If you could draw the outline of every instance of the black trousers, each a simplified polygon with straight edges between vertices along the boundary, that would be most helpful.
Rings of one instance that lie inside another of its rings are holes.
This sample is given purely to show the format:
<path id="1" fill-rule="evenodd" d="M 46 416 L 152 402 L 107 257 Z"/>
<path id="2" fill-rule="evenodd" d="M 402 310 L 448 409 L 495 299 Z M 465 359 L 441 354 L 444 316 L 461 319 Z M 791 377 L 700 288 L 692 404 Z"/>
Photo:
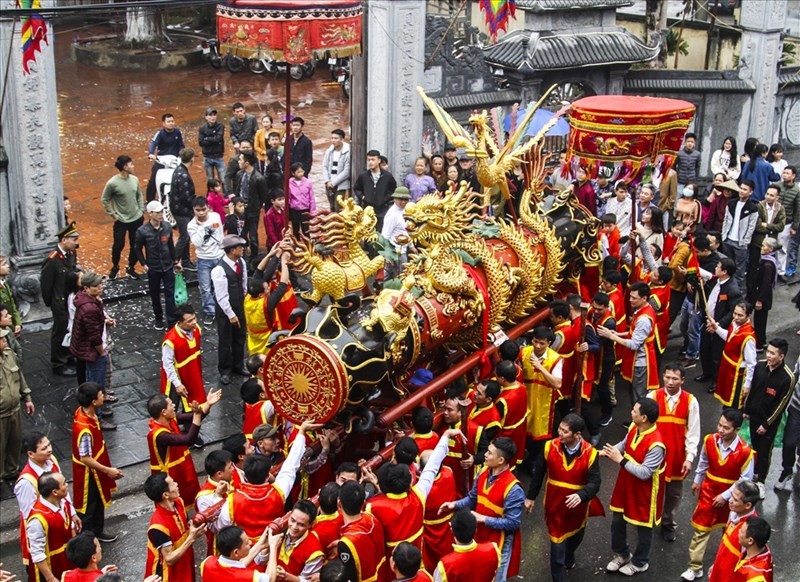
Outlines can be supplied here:
<path id="1" fill-rule="evenodd" d="M 686 291 L 678 291 L 672 290 L 670 297 L 670 307 L 669 311 L 670 323 L 670 328 L 676 320 L 678 320 L 684 300 L 686 296 Z"/>
<path id="2" fill-rule="evenodd" d="M 751 416 L 750 421 L 750 431 L 752 447 L 756 454 L 754 470 L 754 479 L 759 482 L 764 483 L 768 474 L 771 461 L 772 451 L 778 428 L 778 423 L 773 427 L 767 427 L 767 432 L 763 435 L 758 435 L 757 430 L 764 421 Z"/>
<path id="3" fill-rule="evenodd" d="M 631 556 L 631 552 L 630 547 L 627 541 L 627 523 L 624 519 L 622 512 L 613 512 L 612 516 L 611 533 L 611 543 L 613 552 L 625 557 Z M 640 567 L 648 563 L 649 559 L 652 542 L 653 530 L 651 527 L 635 525 L 638 537 L 637 544 L 633 552 L 632 561 L 635 566 Z"/>
<path id="4" fill-rule="evenodd" d="M 259 251 L 259 230 L 260 214 L 254 215 L 246 215 L 245 220 L 245 230 L 247 241 L 248 239 L 251 260 L 257 258 Z"/>
<path id="5" fill-rule="evenodd" d="M 232 325 L 228 316 L 216 305 L 216 322 L 218 333 L 218 370 L 220 374 L 229 374 L 234 369 L 238 370 L 244 368 L 244 351 L 246 336 L 245 318 L 243 310 L 234 310 L 240 322 L 238 326 Z"/>
<path id="6" fill-rule="evenodd" d="M 179 235 L 178 241 L 175 245 L 175 255 L 177 259 L 186 262 L 190 261 L 189 247 L 190 239 L 187 228 L 188 224 L 191 220 L 191 217 L 175 216 L 176 224 L 175 228 L 177 228 Z"/>
<path id="7" fill-rule="evenodd" d="M 151 169 L 151 173 L 146 189 L 146 198 L 147 202 L 154 200 L 160 200 L 160 193 L 157 192 L 156 183 L 156 174 L 159 170 L 164 168 L 163 164 L 154 163 Z"/>
<path id="8" fill-rule="evenodd" d="M 575 565 L 575 553 L 584 538 L 585 528 L 583 528 L 562 542 L 558 543 L 552 542 L 550 546 L 551 550 L 550 560 L 551 574 L 553 582 L 564 582 L 566 575 L 566 565 Z"/>
<path id="9" fill-rule="evenodd" d="M 717 375 L 725 342 L 717 334 L 704 331 L 701 333 L 700 352 L 700 359 L 702 367 L 703 375 L 707 376 L 716 380 Z"/>
<path id="10" fill-rule="evenodd" d="M 53 319 L 53 325 L 51 331 L 51 367 L 54 369 L 67 365 L 70 358 L 70 354 L 69 349 L 61 345 L 68 328 L 69 318 L 65 300 L 56 300 L 52 303 L 51 308 Z"/>
<path id="11" fill-rule="evenodd" d="M 753 323 L 756 336 L 756 344 L 757 348 L 761 348 L 765 347 L 767 343 L 766 334 L 767 321 L 769 312 L 769 309 L 753 309 Z"/>
<path id="12" fill-rule="evenodd" d="M 138 262 L 134 248 L 135 235 L 136 231 L 143 223 L 143 217 L 131 222 L 122 222 L 118 220 L 114 222 L 113 229 L 112 264 L 113 268 L 119 268 L 119 264 L 121 256 L 125 243 L 125 237 L 127 233 L 129 250 L 128 257 L 128 269 L 133 269 Z"/>
<path id="13" fill-rule="evenodd" d="M 301 232 L 308 237 L 308 225 L 307 220 L 304 220 L 304 214 L 310 213 L 310 209 L 300 209 L 302 210 L 289 209 L 289 216 L 295 238 L 299 238 L 300 232 Z"/>
<path id="14" fill-rule="evenodd" d="M 148 269 L 148 289 L 153 309 L 154 315 L 156 320 L 163 321 L 164 314 L 161 301 L 161 288 L 163 283 L 167 319 L 166 320 L 168 327 L 171 327 L 177 322 L 174 287 L 175 277 L 174 271 L 162 272 Z"/>
<path id="15" fill-rule="evenodd" d="M 96 535 L 103 533 L 104 525 L 104 507 L 102 499 L 95 480 L 96 479 L 89 477 L 89 486 L 87 500 L 86 511 L 80 515 L 83 530 L 90 531 Z"/>

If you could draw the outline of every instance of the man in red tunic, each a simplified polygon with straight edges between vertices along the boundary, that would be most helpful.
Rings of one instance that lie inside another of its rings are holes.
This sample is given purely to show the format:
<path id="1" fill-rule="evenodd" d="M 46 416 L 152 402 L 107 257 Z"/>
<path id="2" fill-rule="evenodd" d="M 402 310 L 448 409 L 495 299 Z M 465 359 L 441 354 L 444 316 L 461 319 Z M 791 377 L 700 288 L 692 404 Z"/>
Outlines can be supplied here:
<path id="1" fill-rule="evenodd" d="M 659 408 L 658 425 L 666 450 L 666 458 L 664 504 L 661 527 L 662 538 L 669 542 L 675 542 L 675 515 L 682 497 L 683 481 L 691 469 L 695 458 L 700 440 L 700 423 L 699 406 L 696 398 L 684 390 L 685 370 L 680 364 L 667 363 L 662 374 L 664 387 L 650 392 L 647 396 L 657 401 Z"/>
<path id="2" fill-rule="evenodd" d="M 66 556 L 65 551 L 68 541 L 78 533 L 79 522 L 75 521 L 76 513 L 68 499 L 68 489 L 66 480 L 62 474 L 53 472 L 45 472 L 38 479 L 39 497 L 33 506 L 26 522 L 26 533 L 29 552 L 31 557 L 28 572 L 30 582 L 50 582 L 60 579 L 63 573 L 71 568 Z"/>
<path id="3" fill-rule="evenodd" d="M 358 482 L 348 481 L 341 486 L 339 497 L 339 508 L 343 515 L 344 522 L 338 547 L 339 560 L 344 566 L 348 579 L 363 582 L 376 582 L 379 578 L 386 559 L 383 529 L 377 519 L 370 514 L 362 511 L 365 499 L 364 489 Z"/>
<path id="4" fill-rule="evenodd" d="M 25 524 L 32 508 L 38 498 L 38 479 L 44 472 L 53 472 L 62 473 L 59 465 L 52 453 L 52 445 L 45 434 L 37 431 L 28 431 L 23 434 L 22 441 L 22 450 L 27 456 L 28 460 L 21 472 L 14 487 L 14 492 L 20 511 L 20 518 L 19 529 L 23 563 L 26 568 L 30 565 L 30 554 L 27 542 Z M 80 525 L 80 521 L 76 513 L 75 519 Z M 73 502 L 68 495 L 67 501 Z"/>
<path id="5" fill-rule="evenodd" d="M 87 382 L 80 385 L 77 392 L 79 406 L 75 413 L 72 427 L 73 495 L 76 510 L 82 517 L 83 527 L 95 534 L 100 541 L 107 543 L 115 541 L 118 536 L 104 532 L 104 510 L 111 504 L 111 494 L 117 489 L 115 481 L 123 477 L 122 472 L 111 464 L 96 410 L 104 403 L 105 393 L 99 383 Z"/>
<path id="6" fill-rule="evenodd" d="M 437 473 L 448 452 L 448 443 L 454 439 L 459 440 L 464 439 L 459 428 L 453 428 L 444 432 L 415 484 L 412 486 L 412 477 L 408 466 L 400 463 L 385 464 L 378 472 L 378 482 L 381 493 L 371 498 L 365 510 L 372 514 L 383 527 L 387 566 L 393 550 L 401 541 L 409 542 L 422 550 L 424 510 L 427 498 L 431 490 Z"/>
<path id="7" fill-rule="evenodd" d="M 459 496 L 466 494 L 469 488 L 468 482 L 471 476 L 471 470 L 474 460 L 468 449 L 467 443 L 456 435 L 448 440 L 447 454 L 442 464 L 452 470 L 455 479 L 455 483 Z M 461 430 L 461 400 L 454 398 L 448 398 L 445 402 L 443 410 L 443 425 L 440 429 L 441 435 L 453 429 Z"/>
<path id="8" fill-rule="evenodd" d="M 741 546 L 739 540 L 739 532 L 748 519 L 757 515 L 755 505 L 761 498 L 759 489 L 756 483 L 752 481 L 741 480 L 736 483 L 729 501 L 730 515 L 712 567 L 709 573 L 709 582 L 729 582 L 736 566 L 741 556 Z"/>
<path id="9" fill-rule="evenodd" d="M 580 317 L 577 318 L 577 326 L 574 319 L 575 313 L 569 301 L 556 300 L 550 302 L 550 318 L 555 336 L 550 347 L 560 355 L 562 360 L 562 382 L 558 400 L 570 401 L 576 372 L 575 365 L 577 361 L 576 354 L 576 347 L 580 337 Z M 580 306 L 580 297 L 576 295 L 570 295 L 567 300 L 576 301 Z M 580 312 L 578 307 L 578 317 Z"/>
<path id="10" fill-rule="evenodd" d="M 522 462 L 525 450 L 528 418 L 528 394 L 525 387 L 517 380 L 519 369 L 513 361 L 503 360 L 495 366 L 496 381 L 501 385 L 501 393 L 496 401 L 495 405 L 500 413 L 501 425 L 499 436 L 509 438 L 516 444 L 516 453 L 511 463 L 514 467 Z"/>
<path id="11" fill-rule="evenodd" d="M 202 513 L 226 499 L 230 491 L 234 489 L 231 484 L 235 470 L 230 451 L 219 449 L 208 453 L 204 461 L 204 466 L 207 478 L 197 495 L 194 503 L 196 513 Z M 207 548 L 207 555 L 213 555 L 217 553 L 215 546 L 215 536 L 208 528 L 206 532 Z"/>
<path id="12" fill-rule="evenodd" d="M 550 347 L 551 332 L 545 326 L 537 326 L 533 331 L 532 345 L 524 347 L 521 353 L 523 380 L 526 390 L 527 411 L 526 434 L 529 457 L 531 461 L 540 455 L 546 441 L 552 438 L 556 402 L 564 385 L 563 374 L 563 362 L 561 356 Z"/>
<path id="13" fill-rule="evenodd" d="M 422 558 L 421 552 L 419 548 L 412 544 L 407 542 L 400 542 L 394 549 L 390 558 L 390 567 L 395 581 L 414 582 L 432 582 L 433 579 L 427 571 L 421 568 Z"/>
<path id="14" fill-rule="evenodd" d="M 322 546 L 317 536 L 310 530 L 317 517 L 317 510 L 314 504 L 308 500 L 298 500 L 289 516 L 286 533 L 278 550 L 277 573 L 277 579 L 289 582 L 297 582 L 308 579 L 317 574 L 324 564 L 325 558 Z"/>
<path id="15" fill-rule="evenodd" d="M 499 433 L 501 426 L 501 416 L 494 403 L 500 397 L 501 387 L 495 380 L 486 380 L 476 384 L 475 388 L 472 392 L 472 403 L 468 408 L 467 434 L 469 451 L 473 458 L 475 474 L 479 473 L 483 464 L 485 453 L 489 445 Z"/>
<path id="16" fill-rule="evenodd" d="M 306 421 L 299 428 L 288 456 L 283 463 L 279 472 L 271 484 L 268 480 L 272 464 L 265 456 L 253 454 L 247 457 L 244 463 L 245 482 L 241 483 L 228 497 L 217 520 L 211 526 L 212 531 L 218 531 L 230 525 L 240 526 L 253 541 L 258 540 L 267 525 L 285 513 L 286 500 L 294 484 L 306 447 L 305 432 L 319 426 Z"/>
<path id="17" fill-rule="evenodd" d="M 673 275 L 672 270 L 666 266 L 661 266 L 650 273 L 649 282 L 651 291 L 650 304 L 653 308 L 656 314 L 656 325 L 655 329 L 656 347 L 656 354 L 659 361 L 666 348 L 670 325 L 670 317 L 671 289 L 670 285 Z"/>
<path id="18" fill-rule="evenodd" d="M 492 582 L 500 567 L 501 559 L 500 550 L 495 542 L 486 542 L 478 543 L 475 539 L 477 527 L 477 521 L 474 512 L 464 509 L 454 512 L 450 525 L 455 542 L 452 546 L 452 551 L 444 556 L 438 563 L 434 571 L 434 582 Z"/>
<path id="19" fill-rule="evenodd" d="M 412 425 L 414 432 L 410 435 L 414 440 L 418 447 L 420 453 L 425 451 L 434 449 L 439 440 L 439 435 L 433 431 L 434 417 L 432 411 L 424 406 L 416 408 L 412 415 Z"/>
<path id="20" fill-rule="evenodd" d="M 271 529 L 264 532 L 257 542 L 253 543 L 243 530 L 235 526 L 228 526 L 217 533 L 217 544 L 219 551 L 219 556 L 211 555 L 200 563 L 201 581 L 206 582 L 269 582 L 277 569 L 277 558 L 282 536 L 273 534 Z M 263 559 L 260 554 L 269 547 L 270 558 L 266 573 L 260 572 L 256 564 L 263 566 Z"/>
<path id="21" fill-rule="evenodd" d="M 459 498 L 453 473 L 449 467 L 441 466 L 432 486 L 425 505 L 423 524 L 423 560 L 425 568 L 428 572 L 432 572 L 441 558 L 452 550 L 453 535 L 449 524 L 452 512 L 448 511 L 440 515 L 438 510 L 444 503 L 454 501 Z M 419 467 L 423 471 L 433 451 L 424 451 L 420 456 Z"/>
<path id="22" fill-rule="evenodd" d="M 340 485 L 334 482 L 331 482 L 324 485 L 319 494 L 319 512 L 313 526 L 312 530 L 319 540 L 324 553 L 328 559 L 334 559 L 336 556 L 336 548 L 343 523 L 343 518 L 341 514 L 338 510 L 338 496 Z"/>
<path id="23" fill-rule="evenodd" d="M 744 552 L 735 567 L 730 582 L 773 582 L 773 561 L 771 551 L 767 545 L 771 532 L 771 528 L 768 522 L 760 517 L 751 517 L 739 531 L 739 543 L 744 548 Z"/>
<path id="24" fill-rule="evenodd" d="M 725 342 L 722 351 L 722 357 L 720 361 L 716 384 L 711 391 L 724 407 L 742 408 L 743 395 L 749 393 L 757 360 L 756 341 L 755 331 L 749 320 L 752 309 L 750 304 L 743 302 L 736 305 L 733 310 L 732 322 L 726 330 L 714 321 L 709 321 L 707 328 L 710 332 L 715 333 Z"/>
<path id="25" fill-rule="evenodd" d="M 618 572 L 630 576 L 646 571 L 649 566 L 649 558 L 652 541 L 653 528 L 660 523 L 662 511 L 665 461 L 665 446 L 656 425 L 658 418 L 658 405 L 653 399 L 643 398 L 632 407 L 632 424 L 625 439 L 616 445 L 606 444 L 600 454 L 621 466 L 610 503 L 613 514 L 611 529 L 611 545 L 615 555 L 605 568 L 609 572 Z M 632 557 L 627 540 L 627 522 L 637 527 L 638 541 Z"/>
<path id="26" fill-rule="evenodd" d="M 199 490 L 199 483 L 189 448 L 196 443 L 203 418 L 208 414 L 210 410 L 221 398 L 221 390 L 209 392 L 209 398 L 202 406 L 195 402 L 190 413 L 177 414 L 172 400 L 162 394 L 153 395 L 148 401 L 147 406 L 151 419 L 149 423 L 148 443 L 151 473 L 163 472 L 168 474 L 179 484 L 181 497 L 185 505 L 193 503 Z M 178 424 L 190 424 L 189 430 L 183 433 Z"/>
<path id="27" fill-rule="evenodd" d="M 439 512 L 468 508 L 474 511 L 479 526 L 475 538 L 477 542 L 495 542 L 501 551 L 501 561 L 495 580 L 501 582 L 517 575 L 519 571 L 521 540 L 520 524 L 525 498 L 524 490 L 510 469 L 510 462 L 516 454 L 514 442 L 507 438 L 499 437 L 490 445 L 485 457 L 485 468 L 476 480 L 468 495 L 460 500 L 443 504 Z"/>
<path id="28" fill-rule="evenodd" d="M 119 569 L 112 564 L 101 568 L 99 564 L 102 559 L 102 550 L 100 541 L 90 530 L 83 531 L 68 542 L 66 549 L 66 558 L 78 568 L 63 573 L 62 582 L 92 582 L 107 572 L 114 572 Z"/>
<path id="29" fill-rule="evenodd" d="M 265 390 L 262 384 L 255 378 L 250 378 L 243 383 L 241 387 L 240 392 L 244 405 L 244 413 L 242 429 L 245 436 L 252 442 L 254 429 L 263 424 L 268 424 L 272 426 L 277 426 L 278 417 L 275 412 L 274 406 L 267 398 Z"/>
<path id="30" fill-rule="evenodd" d="M 737 481 L 743 479 L 752 480 L 754 472 L 754 455 L 752 450 L 738 434 L 743 421 L 742 413 L 734 408 L 724 409 L 718 421 L 717 432 L 706 435 L 702 447 L 691 492 L 699 498 L 692 517 L 693 535 L 689 548 L 689 564 L 687 569 L 682 575 L 682 579 L 690 582 L 703 576 L 703 558 L 712 530 L 724 527 L 729 516 L 728 503 Z"/>
<path id="31" fill-rule="evenodd" d="M 201 356 L 201 330 L 197 323 L 196 315 L 191 305 L 183 304 L 176 307 L 177 324 L 165 333 L 162 345 L 161 392 L 173 399 L 180 398 L 185 411 L 189 410 L 190 402 L 195 401 L 201 404 L 206 403 L 206 395 L 203 382 Z"/>
<path id="32" fill-rule="evenodd" d="M 180 495 L 178 483 L 165 473 L 156 473 L 148 477 L 144 484 L 144 493 L 155 505 L 154 512 L 150 520 L 147 533 L 147 552 L 144 576 L 159 575 L 164 582 L 195 582 L 195 572 L 193 543 L 205 533 L 206 525 L 196 526 L 188 521 L 184 505 Z"/>
<path id="33" fill-rule="evenodd" d="M 621 376 L 631 383 L 635 400 L 644 398 L 649 390 L 654 390 L 659 387 L 655 340 L 656 326 L 656 313 L 648 302 L 651 294 L 649 285 L 638 280 L 630 286 L 629 299 L 633 313 L 630 325 L 631 332 L 622 334 L 618 331 L 613 331 L 601 326 L 597 329 L 598 336 L 610 339 L 621 346 L 622 358 Z"/>
<path id="34" fill-rule="evenodd" d="M 536 498 L 546 477 L 546 482 L 544 515 L 551 541 L 550 565 L 553 582 L 564 582 L 566 570 L 576 566 L 575 553 L 583 539 L 587 520 L 590 515 L 603 515 L 603 509 L 596 496 L 601 484 L 600 470 L 597 461 L 597 450 L 580 436 L 585 427 L 585 421 L 576 413 L 568 413 L 558 426 L 558 437 L 546 443 L 543 455 L 536 459 L 525 505 L 526 513 L 533 510 Z"/>

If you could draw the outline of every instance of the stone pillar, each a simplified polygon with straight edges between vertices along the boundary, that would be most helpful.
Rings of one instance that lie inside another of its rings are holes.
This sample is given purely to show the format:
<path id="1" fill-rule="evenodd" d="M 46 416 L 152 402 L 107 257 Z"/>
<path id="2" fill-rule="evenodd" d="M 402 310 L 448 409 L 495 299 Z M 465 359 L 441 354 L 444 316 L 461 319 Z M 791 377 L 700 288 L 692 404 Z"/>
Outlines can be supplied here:
<path id="1" fill-rule="evenodd" d="M 19 308 L 27 313 L 27 320 L 49 317 L 49 312 L 40 301 L 38 281 L 40 266 L 44 257 L 56 244 L 55 234 L 63 225 L 63 191 L 57 111 L 56 81 L 53 49 L 54 39 L 51 23 L 48 22 L 47 42 L 42 42 L 35 61 L 28 62 L 29 75 L 22 70 L 21 23 L 5 18 L 0 21 L 0 39 L 0 77 L 9 79 L 2 111 L 2 137 L 0 159 L 7 158 L 7 163 L 0 163 L 0 252 L 11 256 L 15 292 L 24 296 Z M 2 0 L 3 9 L 15 8 L 15 0 Z M 43 7 L 55 5 L 55 0 L 42 0 Z M 11 57 L 6 71 L 9 49 Z"/>
<path id="2" fill-rule="evenodd" d="M 771 0 L 767 2 L 760 0 L 742 0 L 740 23 L 742 33 L 739 72 L 740 78 L 751 80 L 756 88 L 750 104 L 748 131 L 747 136 L 757 137 L 762 143 L 773 143 L 778 130 L 774 125 L 779 62 L 782 52 L 782 44 L 781 33 L 785 24 L 787 8 L 787 0 Z"/>
<path id="3" fill-rule="evenodd" d="M 423 85 L 423 77 L 425 37 L 425 0 L 370 0 L 368 6 L 368 32 L 365 47 L 369 73 L 367 81 L 367 132 L 366 149 L 377 149 L 389 159 L 391 171 L 398 181 L 413 167 L 414 159 L 420 155 L 421 147 L 423 105 L 415 87 Z M 354 165 L 364 162 L 353 160 Z"/>

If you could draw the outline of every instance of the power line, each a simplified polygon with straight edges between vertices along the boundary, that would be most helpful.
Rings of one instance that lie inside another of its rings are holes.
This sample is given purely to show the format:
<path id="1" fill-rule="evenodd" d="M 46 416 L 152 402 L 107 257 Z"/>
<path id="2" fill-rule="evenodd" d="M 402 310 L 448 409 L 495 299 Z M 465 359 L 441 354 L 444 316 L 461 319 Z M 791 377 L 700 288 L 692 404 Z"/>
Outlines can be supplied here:
<path id="1" fill-rule="evenodd" d="M 13 8 L 0 11 L 0 17 L 5 18 L 25 17 L 36 14 L 46 18 L 62 15 L 91 13 L 92 12 L 106 12 L 110 10 L 125 10 L 129 8 L 150 8 L 173 7 L 182 7 L 218 4 L 218 0 L 187 0 L 180 2 L 173 0 L 137 0 L 131 2 L 119 3 L 107 2 L 109 3 L 81 5 L 45 7 L 36 9 L 28 8 Z"/>

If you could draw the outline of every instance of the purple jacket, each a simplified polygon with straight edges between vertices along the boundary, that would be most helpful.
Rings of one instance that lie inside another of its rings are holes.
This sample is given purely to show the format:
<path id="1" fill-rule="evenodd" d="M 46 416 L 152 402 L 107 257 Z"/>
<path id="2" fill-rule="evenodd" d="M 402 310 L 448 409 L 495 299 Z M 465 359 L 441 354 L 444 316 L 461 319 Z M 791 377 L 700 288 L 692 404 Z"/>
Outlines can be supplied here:
<path id="1" fill-rule="evenodd" d="M 105 316 L 102 304 L 98 299 L 90 296 L 82 289 L 75 295 L 74 304 L 76 308 L 73 324 L 70 346 L 70 352 L 78 359 L 89 362 L 94 362 L 99 355 L 95 346 L 102 345 L 105 320 Z"/>

